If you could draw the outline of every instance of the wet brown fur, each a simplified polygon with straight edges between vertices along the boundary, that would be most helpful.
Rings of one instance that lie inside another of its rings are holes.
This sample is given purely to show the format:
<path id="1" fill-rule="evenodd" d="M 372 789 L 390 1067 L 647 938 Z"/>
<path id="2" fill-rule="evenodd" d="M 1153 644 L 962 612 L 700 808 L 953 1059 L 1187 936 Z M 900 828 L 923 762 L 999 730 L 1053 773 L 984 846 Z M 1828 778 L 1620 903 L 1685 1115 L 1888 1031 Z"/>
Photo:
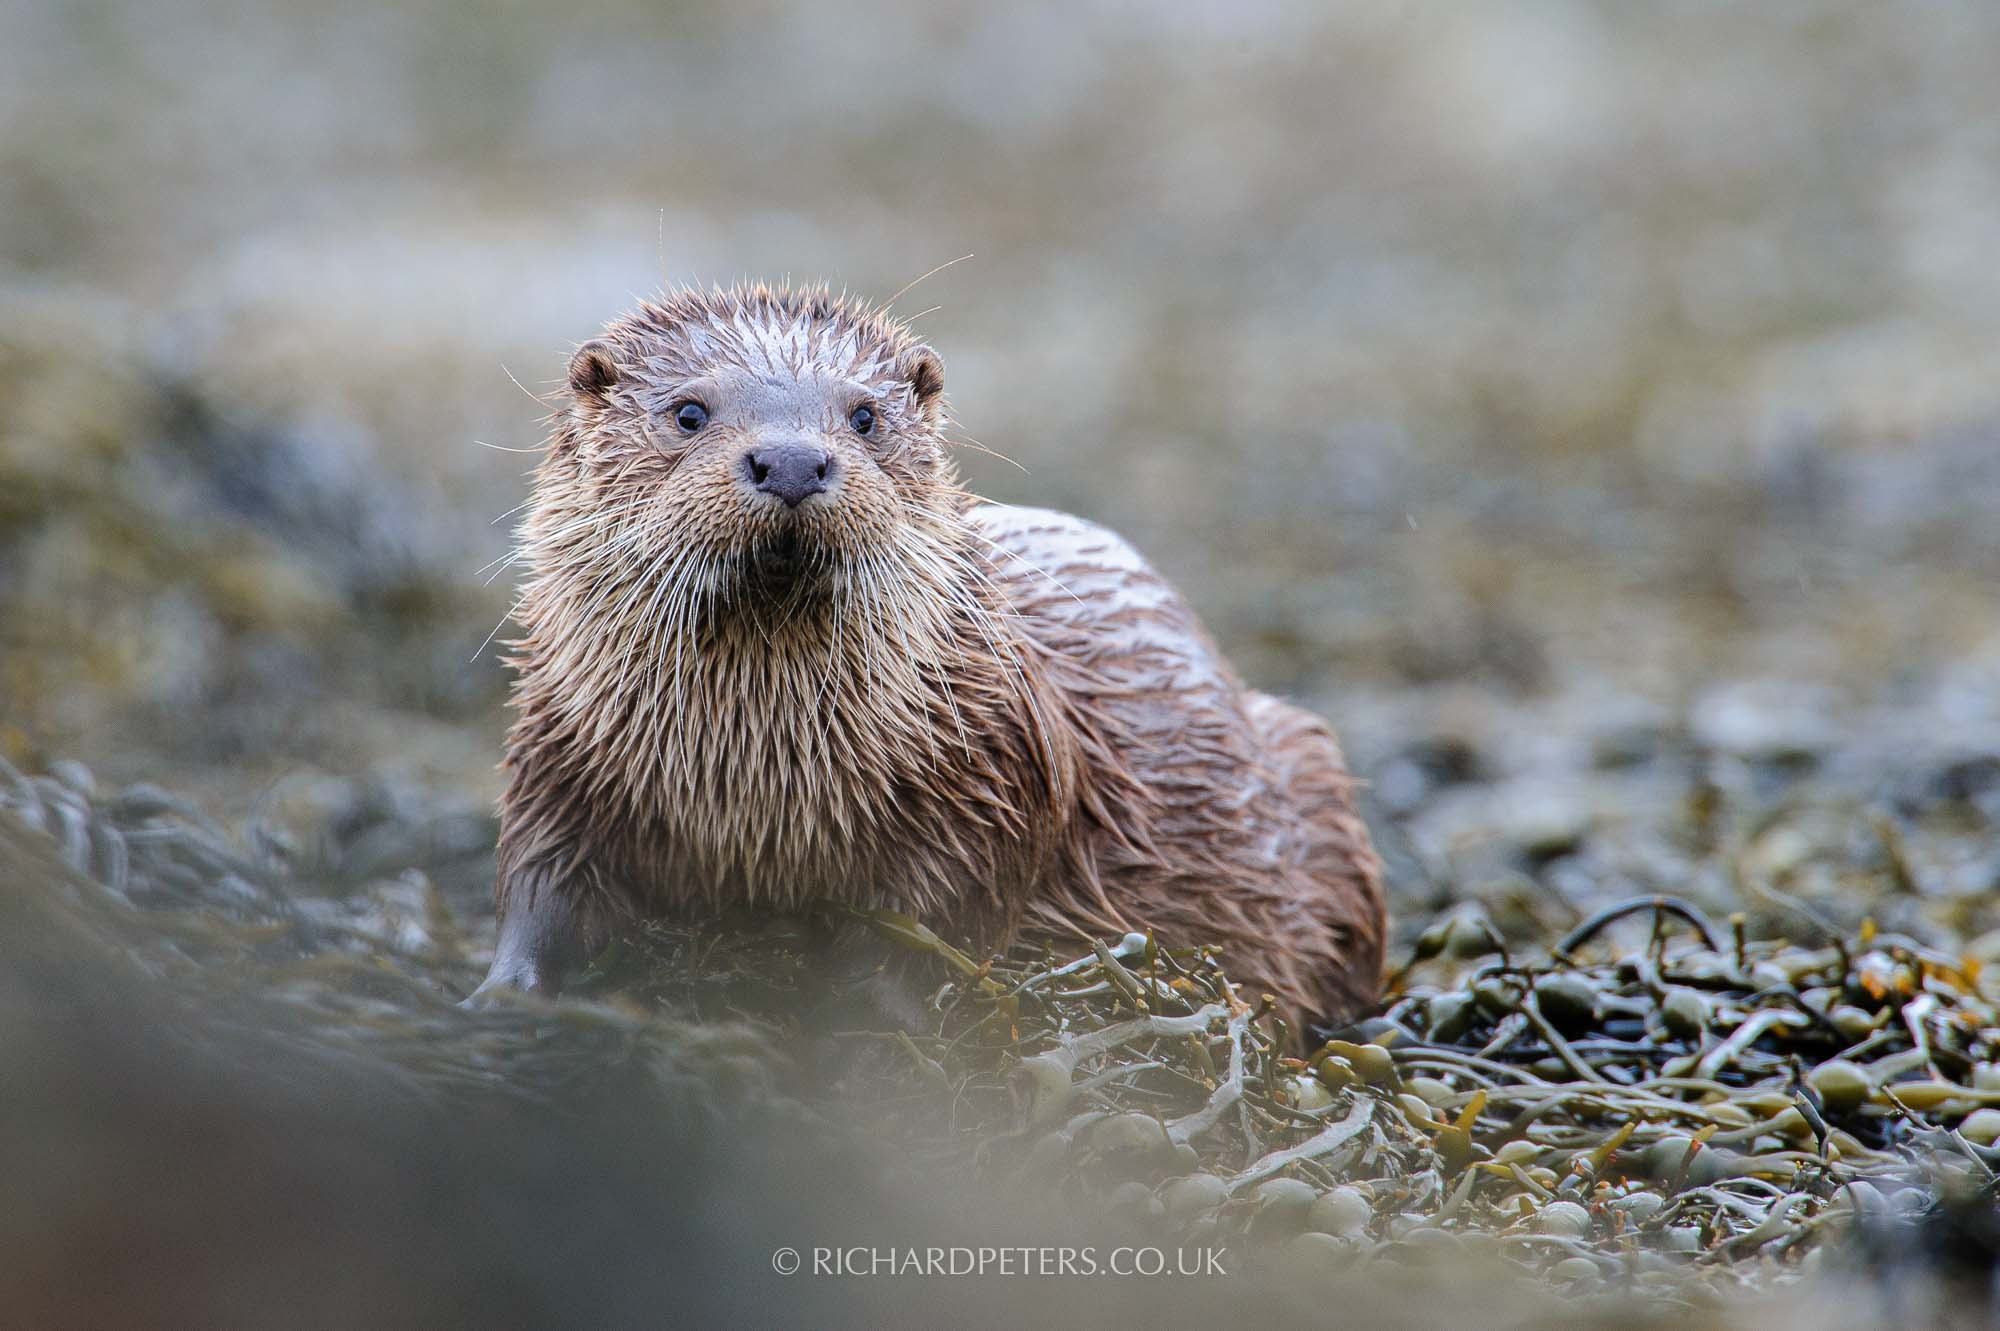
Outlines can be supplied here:
<path id="1" fill-rule="evenodd" d="M 503 945 L 488 982 L 551 987 L 623 917 L 826 900 L 893 906 L 987 947 L 1027 931 L 1075 936 L 1151 928 L 1167 943 L 1217 942 L 1247 994 L 1275 993 L 1289 1019 L 1341 1020 L 1376 993 L 1385 923 L 1379 873 L 1334 736 L 1317 718 L 1242 685 L 1181 598 L 1116 535 L 1066 515 L 985 504 L 959 487 L 946 452 L 942 369 L 936 356 L 887 314 L 826 292 L 759 287 L 675 293 L 642 305 L 578 351 L 520 538 L 523 584 L 497 890 Z M 776 429 L 830 450 L 839 485 L 790 509 L 755 491 L 742 474 L 743 451 Z M 689 398 L 727 403 L 696 436 L 683 436 L 672 415 Z M 864 402 L 877 413 L 870 438 L 847 428 L 847 413 Z M 763 551 L 792 552 L 782 575 L 767 574 Z"/>

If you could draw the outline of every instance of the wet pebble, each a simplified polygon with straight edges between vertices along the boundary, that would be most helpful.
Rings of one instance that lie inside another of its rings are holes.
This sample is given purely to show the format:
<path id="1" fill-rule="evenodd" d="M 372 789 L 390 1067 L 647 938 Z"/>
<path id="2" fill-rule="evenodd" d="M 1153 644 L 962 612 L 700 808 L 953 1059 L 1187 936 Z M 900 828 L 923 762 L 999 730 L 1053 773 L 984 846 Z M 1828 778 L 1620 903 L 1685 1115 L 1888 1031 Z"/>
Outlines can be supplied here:
<path id="1" fill-rule="evenodd" d="M 1373 1217 L 1373 1207 L 1368 1198 L 1355 1188 L 1343 1185 L 1330 1190 L 1312 1201 L 1304 1221 L 1308 1229 L 1349 1238 L 1363 1233 Z"/>
<path id="2" fill-rule="evenodd" d="M 1163 1127 L 1157 1119 L 1142 1113 L 1129 1112 L 1112 1115 L 1093 1125 L 1088 1139 L 1093 1150 L 1104 1155 L 1145 1156 L 1164 1151 L 1170 1145 Z"/>
<path id="3" fill-rule="evenodd" d="M 1558 972 L 1537 978 L 1534 987 L 1536 1003 L 1543 1015 L 1559 1029 L 1573 1033 L 1584 1028 L 1596 1017 L 1599 1007 L 1598 988 L 1582 976 L 1564 972 Z"/>
<path id="4" fill-rule="evenodd" d="M 1655 1193 L 1640 1191 L 1612 1200 L 1608 1205 L 1623 1214 L 1634 1224 L 1643 1223 L 1658 1213 L 1664 1206 L 1664 1199 Z"/>
<path id="5" fill-rule="evenodd" d="M 1544 1206 L 1536 1217 L 1534 1227 L 1538 1233 L 1555 1237 L 1582 1238 L 1590 1235 L 1591 1221 L 1588 1211 L 1582 1206 L 1572 1202 L 1556 1201 Z"/>
<path id="6" fill-rule="evenodd" d="M 1046 1134 L 1039 1138 L 1030 1149 L 1023 1163 L 1023 1170 L 1036 1173 L 1048 1173 L 1054 1171 L 1068 1160 L 1072 1147 L 1072 1137 L 1066 1132 L 1059 1131 Z"/>
<path id="7" fill-rule="evenodd" d="M 1105 1198 L 1107 1212 L 1144 1225 L 1150 1225 L 1162 1219 L 1166 1213 L 1163 1204 L 1145 1184 L 1135 1181 L 1128 1181 L 1117 1186 Z"/>
<path id="8" fill-rule="evenodd" d="M 1550 1278 L 1565 1283 L 1579 1283 L 1595 1281 L 1601 1273 L 1596 1263 L 1587 1257 L 1573 1256 L 1556 1263 L 1549 1271 Z"/>
<path id="9" fill-rule="evenodd" d="M 1170 1181 L 1161 1191 L 1160 1196 L 1167 1216 L 1177 1221 L 1185 1221 L 1222 1205 L 1228 1200 L 1228 1189 L 1223 1180 L 1213 1174 L 1199 1173 Z"/>
<path id="10" fill-rule="evenodd" d="M 1351 1246 L 1347 1241 L 1329 1234 L 1313 1231 L 1305 1231 L 1290 1238 L 1281 1250 L 1282 1259 L 1296 1269 L 1313 1272 L 1326 1270 L 1349 1257 Z"/>
<path id="11" fill-rule="evenodd" d="M 1260 1183 L 1254 1195 L 1258 1207 L 1253 1223 L 1253 1231 L 1262 1234 L 1295 1232 L 1304 1226 L 1310 1208 L 1319 1195 L 1317 1190 L 1303 1181 L 1289 1178 L 1273 1178 Z"/>

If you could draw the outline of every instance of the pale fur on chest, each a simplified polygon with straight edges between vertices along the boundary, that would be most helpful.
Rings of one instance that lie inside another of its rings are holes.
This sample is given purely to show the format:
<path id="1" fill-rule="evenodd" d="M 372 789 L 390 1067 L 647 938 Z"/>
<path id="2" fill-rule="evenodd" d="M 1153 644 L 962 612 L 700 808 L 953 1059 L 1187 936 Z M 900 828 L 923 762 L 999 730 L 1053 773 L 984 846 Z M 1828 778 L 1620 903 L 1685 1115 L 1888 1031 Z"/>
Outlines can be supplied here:
<path id="1" fill-rule="evenodd" d="M 841 570 L 813 597 L 721 607 L 705 604 L 699 590 L 657 594 L 662 605 L 684 600 L 692 610 L 635 617 L 625 611 L 639 591 L 581 600 L 559 581 L 543 580 L 523 608 L 532 643 L 537 622 L 561 622 L 564 638 L 551 650 L 526 659 L 515 703 L 535 741 L 568 753 L 592 794 L 603 855 L 638 896 L 671 905 L 765 904 L 786 907 L 817 900 L 899 904 L 918 911 L 950 906 L 963 892 L 998 893 L 1034 873 L 1039 849 L 1060 819 L 1075 756 L 1049 739 L 1047 711 L 1055 705 L 1034 656 L 1001 613 L 963 590 L 972 580 L 929 586 L 922 570 L 876 568 L 872 578 Z"/>

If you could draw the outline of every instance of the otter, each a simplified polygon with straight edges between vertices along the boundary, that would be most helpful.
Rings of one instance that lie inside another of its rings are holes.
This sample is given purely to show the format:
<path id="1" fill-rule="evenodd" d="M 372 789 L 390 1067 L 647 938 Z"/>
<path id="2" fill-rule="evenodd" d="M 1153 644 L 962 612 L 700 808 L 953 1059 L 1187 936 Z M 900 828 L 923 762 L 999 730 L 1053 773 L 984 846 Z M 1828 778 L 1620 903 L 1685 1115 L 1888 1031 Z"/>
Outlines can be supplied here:
<path id="1" fill-rule="evenodd" d="M 496 956 L 475 1000 L 502 986 L 550 993 L 630 918 L 702 916 L 745 904 L 784 912 L 818 902 L 894 907 L 984 949 L 1027 935 L 1079 938 L 1150 929 L 1164 945 L 1222 944 L 1225 970 L 1253 997 L 1269 992 L 1293 1030 L 1346 1020 L 1377 994 L 1386 917 L 1380 870 L 1334 733 L 1310 713 L 1244 686 L 1186 602 L 1125 540 L 1065 513 L 984 502 L 960 486 L 950 455 L 941 358 L 887 311 L 826 289 L 757 287 L 675 291 L 641 304 L 576 350 L 520 532 L 521 588 L 498 858 Z"/>

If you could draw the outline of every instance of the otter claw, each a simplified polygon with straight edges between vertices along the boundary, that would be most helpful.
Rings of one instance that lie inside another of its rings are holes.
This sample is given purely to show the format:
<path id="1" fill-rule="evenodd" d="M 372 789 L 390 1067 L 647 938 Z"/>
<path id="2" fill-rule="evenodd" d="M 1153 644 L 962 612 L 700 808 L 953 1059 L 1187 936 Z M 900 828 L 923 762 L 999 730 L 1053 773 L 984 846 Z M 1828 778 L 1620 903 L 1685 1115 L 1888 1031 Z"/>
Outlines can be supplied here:
<path id="1" fill-rule="evenodd" d="M 489 973 L 471 994 L 461 1000 L 458 1006 L 469 1011 L 491 1010 L 528 994 L 545 999 L 555 997 L 556 989 L 532 964 L 506 968 L 497 961 Z"/>

